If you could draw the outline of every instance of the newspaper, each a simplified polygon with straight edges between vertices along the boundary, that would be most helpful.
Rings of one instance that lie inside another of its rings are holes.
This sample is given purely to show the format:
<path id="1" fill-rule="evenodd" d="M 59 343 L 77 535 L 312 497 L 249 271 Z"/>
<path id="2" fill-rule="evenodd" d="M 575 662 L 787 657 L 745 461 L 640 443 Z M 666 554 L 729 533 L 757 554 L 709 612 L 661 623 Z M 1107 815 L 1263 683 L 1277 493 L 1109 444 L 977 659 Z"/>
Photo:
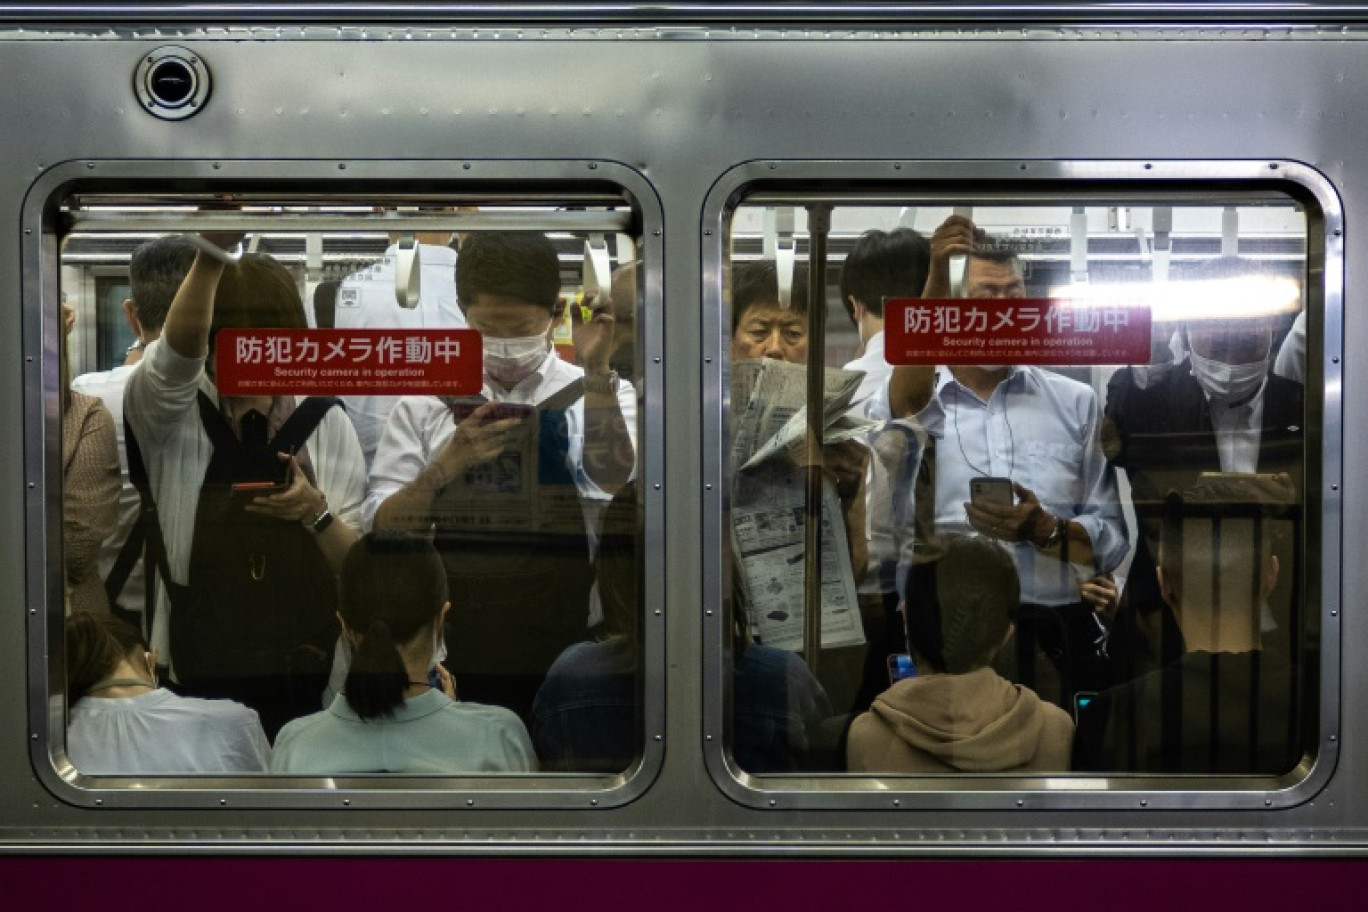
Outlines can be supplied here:
<path id="1" fill-rule="evenodd" d="M 733 463 L 744 471 L 801 444 L 806 439 L 807 419 L 805 403 L 807 390 L 807 366 L 769 359 L 738 362 L 732 372 L 733 436 Z M 863 372 L 828 368 L 825 373 L 823 428 L 823 443 L 831 444 L 862 438 L 879 424 L 849 414 L 851 403 L 863 377 Z"/>
<path id="2" fill-rule="evenodd" d="M 803 648 L 806 470 L 789 456 L 806 441 L 806 367 L 773 360 L 738 362 L 733 368 L 733 464 L 740 467 L 734 477 L 731 506 L 733 542 L 747 599 L 750 625 L 759 643 L 796 652 Z M 865 642 L 840 500 L 830 479 L 824 479 L 821 509 L 821 648 L 861 645 Z M 863 372 L 826 369 L 822 442 L 829 444 L 863 438 L 878 423 L 847 415 Z"/>
<path id="3" fill-rule="evenodd" d="M 773 460 L 738 478 L 732 513 L 733 540 L 748 601 L 750 626 L 759 643 L 795 652 L 803 649 L 805 526 L 804 469 L 785 461 Z M 822 528 L 821 559 L 822 649 L 859 645 L 865 642 L 840 502 L 833 485 L 824 479 L 821 516 Z"/>

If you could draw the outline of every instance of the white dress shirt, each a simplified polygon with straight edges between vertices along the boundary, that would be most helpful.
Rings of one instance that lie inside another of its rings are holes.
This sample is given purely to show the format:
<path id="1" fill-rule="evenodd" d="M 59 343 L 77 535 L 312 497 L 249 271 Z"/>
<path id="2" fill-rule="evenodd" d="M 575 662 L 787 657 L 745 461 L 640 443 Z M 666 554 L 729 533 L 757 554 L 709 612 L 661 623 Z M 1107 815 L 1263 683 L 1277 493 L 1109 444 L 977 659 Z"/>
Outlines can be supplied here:
<path id="1" fill-rule="evenodd" d="M 371 467 L 368 492 L 363 511 L 363 521 L 367 531 L 372 527 L 376 511 L 386 499 L 413 481 L 445 447 L 455 432 L 456 424 L 447 405 L 434 395 L 401 397 L 391 412 Z M 553 348 L 537 370 L 510 389 L 486 381 L 481 392 L 487 400 L 534 405 L 544 401 L 583 375 L 583 368 L 562 361 Z M 567 429 L 569 437 L 567 464 L 584 506 L 603 505 L 611 499 L 586 473 L 583 466 L 583 452 L 585 423 L 584 398 L 580 396 L 567 411 Z M 636 395 L 631 383 L 620 382 L 617 399 L 635 453 L 636 447 Z M 597 512 L 586 508 L 586 526 L 592 542 L 597 540 Z"/>
<path id="2" fill-rule="evenodd" d="M 1255 395 L 1245 403 L 1233 406 L 1221 401 L 1208 397 L 1209 411 L 1216 440 L 1221 471 L 1231 473 L 1253 473 L 1257 471 L 1261 439 L 1265 381 Z"/>
<path id="3" fill-rule="evenodd" d="M 1008 545 L 1019 571 L 1022 603 L 1055 605 L 1080 601 L 1079 579 L 1117 567 L 1127 552 L 1128 534 L 1113 472 L 1100 448 L 1101 414 L 1096 395 L 1089 385 L 1028 365 L 1011 368 L 985 403 L 943 367 L 938 370 L 935 395 L 919 417 L 926 431 L 935 439 L 936 530 L 971 532 L 963 504 L 970 499 L 970 480 L 980 476 L 1004 476 L 1032 490 L 1049 513 L 1080 524 L 1090 537 L 1096 567 L 1072 567 L 1024 542 Z"/>
<path id="4" fill-rule="evenodd" d="M 855 416 L 886 422 L 891 416 L 887 391 L 893 368 L 887 361 L 885 355 L 885 335 L 881 329 L 866 342 L 864 354 L 844 365 L 844 369 L 864 372 L 864 377 L 852 399 L 851 411 Z"/>
<path id="5" fill-rule="evenodd" d="M 366 269 L 345 278 L 339 286 L 334 313 L 334 327 L 340 329 L 436 329 L 465 328 L 468 322 L 457 304 L 456 285 L 457 253 L 447 246 L 419 244 L 420 270 L 420 292 L 417 304 L 413 309 L 400 308 L 395 295 L 396 246 L 390 246 L 383 257 Z M 342 396 L 355 426 L 368 468 L 372 461 L 389 412 L 399 396 Z"/>

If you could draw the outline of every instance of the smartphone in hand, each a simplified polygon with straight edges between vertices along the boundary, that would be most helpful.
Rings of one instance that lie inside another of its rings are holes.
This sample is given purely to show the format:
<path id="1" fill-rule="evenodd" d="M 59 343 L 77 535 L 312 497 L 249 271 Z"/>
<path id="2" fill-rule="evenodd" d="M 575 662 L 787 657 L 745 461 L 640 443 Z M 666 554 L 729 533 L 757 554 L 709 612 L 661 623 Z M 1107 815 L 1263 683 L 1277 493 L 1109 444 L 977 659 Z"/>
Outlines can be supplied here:
<path id="1" fill-rule="evenodd" d="M 1015 505 L 1015 500 L 1011 481 L 1007 478 L 1000 477 L 980 476 L 971 480 L 970 487 L 970 502 L 976 506 L 992 506 L 1011 507 Z"/>

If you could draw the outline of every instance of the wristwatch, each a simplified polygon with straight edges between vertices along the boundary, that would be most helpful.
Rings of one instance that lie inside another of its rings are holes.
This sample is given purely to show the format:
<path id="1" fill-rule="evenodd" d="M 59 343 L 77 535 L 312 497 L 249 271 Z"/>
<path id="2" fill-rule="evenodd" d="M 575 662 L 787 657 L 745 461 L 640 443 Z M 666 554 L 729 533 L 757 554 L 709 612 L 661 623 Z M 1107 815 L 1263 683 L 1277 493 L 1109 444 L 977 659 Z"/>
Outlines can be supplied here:
<path id="1" fill-rule="evenodd" d="M 585 373 L 583 380 L 584 388 L 586 393 L 604 393 L 615 396 L 619 388 L 619 376 L 616 371 L 611 370 L 605 373 Z"/>
<path id="2" fill-rule="evenodd" d="M 1035 546 L 1041 550 L 1047 550 L 1060 544 L 1064 537 L 1067 526 L 1067 521 L 1060 517 L 1053 516 L 1054 524 L 1050 533 L 1044 542 Z"/>
<path id="3" fill-rule="evenodd" d="M 312 522 L 308 524 L 308 527 L 315 535 L 323 533 L 333 521 L 334 517 L 330 510 L 325 506 L 322 512 L 316 516 Z"/>

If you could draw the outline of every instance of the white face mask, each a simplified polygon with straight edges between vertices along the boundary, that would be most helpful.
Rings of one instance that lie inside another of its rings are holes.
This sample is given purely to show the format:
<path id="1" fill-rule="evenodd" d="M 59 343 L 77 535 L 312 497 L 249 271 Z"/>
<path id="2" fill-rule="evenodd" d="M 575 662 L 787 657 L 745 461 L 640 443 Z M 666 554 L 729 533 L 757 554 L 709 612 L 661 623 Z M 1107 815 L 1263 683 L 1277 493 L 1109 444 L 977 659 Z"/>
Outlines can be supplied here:
<path id="1" fill-rule="evenodd" d="M 444 636 L 444 630 L 439 628 L 434 644 L 432 659 L 429 665 L 430 669 L 435 669 L 436 666 L 443 663 L 447 657 L 447 649 Z"/>
<path id="2" fill-rule="evenodd" d="M 531 374 L 539 367 L 549 350 L 550 343 L 545 333 L 532 336 L 512 338 L 483 337 L 484 371 L 492 379 L 500 383 L 509 384 L 517 383 Z"/>
<path id="3" fill-rule="evenodd" d="M 1252 397 L 1262 384 L 1267 373 L 1268 357 L 1256 362 L 1232 365 L 1206 358 L 1193 351 L 1189 351 L 1193 376 L 1210 399 L 1226 403 L 1240 403 Z"/>

